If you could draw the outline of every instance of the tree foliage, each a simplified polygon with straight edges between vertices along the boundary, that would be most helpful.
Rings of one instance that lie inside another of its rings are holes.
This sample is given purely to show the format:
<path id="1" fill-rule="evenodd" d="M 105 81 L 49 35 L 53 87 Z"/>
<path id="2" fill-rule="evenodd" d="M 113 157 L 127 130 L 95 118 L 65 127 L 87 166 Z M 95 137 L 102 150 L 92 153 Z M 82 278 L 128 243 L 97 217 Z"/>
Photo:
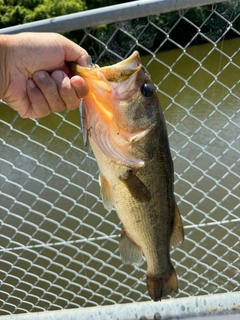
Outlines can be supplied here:
<path id="1" fill-rule="evenodd" d="M 84 0 L 25 0 L 0 0 L 0 28 L 26 23 L 28 22 L 40 20 L 72 13 L 82 11 L 88 9 Z"/>

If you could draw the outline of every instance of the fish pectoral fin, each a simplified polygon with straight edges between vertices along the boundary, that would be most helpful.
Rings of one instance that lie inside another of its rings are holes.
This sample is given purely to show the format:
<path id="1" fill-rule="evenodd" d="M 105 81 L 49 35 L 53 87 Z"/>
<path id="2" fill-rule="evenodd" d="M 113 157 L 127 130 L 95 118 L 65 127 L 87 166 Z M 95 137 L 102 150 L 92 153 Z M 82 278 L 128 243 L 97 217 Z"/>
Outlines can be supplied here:
<path id="1" fill-rule="evenodd" d="M 129 133 L 128 140 L 131 142 L 135 142 L 139 141 L 143 138 L 151 131 L 155 124 L 153 124 L 146 129 L 136 133 L 130 134 Z"/>
<path id="2" fill-rule="evenodd" d="M 110 185 L 109 184 L 107 180 L 103 177 L 101 173 L 99 174 L 99 178 L 100 192 L 103 203 L 104 206 L 106 210 L 110 211 L 111 210 L 113 206 L 113 202 Z"/>
<path id="3" fill-rule="evenodd" d="M 141 202 L 148 201 L 150 201 L 151 197 L 151 195 L 149 191 L 142 181 L 131 171 L 133 170 L 127 170 L 125 173 L 120 176 L 119 177 L 120 180 L 125 184 L 129 191 L 132 196 L 137 200 Z"/>
<path id="4" fill-rule="evenodd" d="M 119 249 L 121 258 L 124 264 L 136 265 L 140 264 L 140 263 L 142 259 L 142 251 L 128 236 L 123 229 L 120 242 L 119 245 Z"/>
<path id="5" fill-rule="evenodd" d="M 176 247 L 183 242 L 184 238 L 184 231 L 182 221 L 178 207 L 175 201 L 174 202 L 174 210 L 172 222 L 172 231 L 170 240 L 170 244 L 171 248 L 175 248 Z"/>

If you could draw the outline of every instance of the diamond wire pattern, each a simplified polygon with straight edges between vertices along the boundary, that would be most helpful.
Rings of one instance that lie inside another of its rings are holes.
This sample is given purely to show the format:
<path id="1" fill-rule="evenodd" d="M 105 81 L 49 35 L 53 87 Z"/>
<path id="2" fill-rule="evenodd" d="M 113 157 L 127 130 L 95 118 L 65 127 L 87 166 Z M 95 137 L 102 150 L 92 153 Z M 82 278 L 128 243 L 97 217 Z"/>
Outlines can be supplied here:
<path id="1" fill-rule="evenodd" d="M 203 8 L 207 16 L 203 24 L 191 20 L 191 9 L 177 12 L 174 20 L 162 24 L 160 16 L 134 20 L 112 25 L 112 35 L 105 34 L 103 29 L 97 36 L 94 30 L 86 30 L 81 45 L 89 50 L 95 62 L 124 59 L 136 48 L 143 52 L 143 63 L 151 74 L 162 104 L 168 128 L 170 144 L 175 166 L 175 184 L 176 196 L 183 218 L 186 237 L 184 244 L 173 251 L 172 255 L 179 279 L 179 293 L 175 296 L 187 296 L 239 290 L 240 221 L 239 216 L 239 155 L 240 91 L 239 68 L 240 56 L 239 47 L 232 46 L 232 41 L 225 39 L 230 31 L 239 37 L 239 33 L 236 28 L 239 18 L 234 9 L 230 12 L 223 6 L 214 5 Z M 0 125 L 1 156 L 0 177 L 1 184 L 0 197 L 1 244 L 0 249 L 0 276 L 1 282 L 0 315 L 18 313 L 100 305 L 148 300 L 145 283 L 145 260 L 138 267 L 124 266 L 119 258 L 118 245 L 121 226 L 114 211 L 105 212 L 99 195 L 98 169 L 91 151 L 83 147 L 79 125 L 78 111 L 50 115 L 46 119 L 32 120 L 21 119 L 6 106 L 2 105 Z M 186 44 L 176 42 L 171 36 L 183 21 L 188 27 L 192 36 Z M 225 25 L 224 30 L 210 24 L 214 15 Z M 207 42 L 199 52 L 193 41 L 198 37 Z M 175 48 L 166 54 L 158 51 L 171 43 Z M 119 47 L 118 39 L 123 36 L 127 39 L 125 47 Z M 98 44 L 99 52 L 91 51 L 91 43 Z M 157 45 L 153 42 L 160 36 L 162 40 Z"/>

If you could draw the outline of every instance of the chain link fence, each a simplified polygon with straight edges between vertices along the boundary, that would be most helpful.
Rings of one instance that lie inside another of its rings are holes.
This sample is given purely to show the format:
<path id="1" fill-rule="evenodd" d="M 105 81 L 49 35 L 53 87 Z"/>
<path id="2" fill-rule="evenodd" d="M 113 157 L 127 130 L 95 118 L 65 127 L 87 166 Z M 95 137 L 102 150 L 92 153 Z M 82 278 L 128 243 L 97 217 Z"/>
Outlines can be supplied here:
<path id="1" fill-rule="evenodd" d="M 175 166 L 175 192 L 185 228 L 185 241 L 180 247 L 172 251 L 172 258 L 179 280 L 179 293 L 174 297 L 187 297 L 205 294 L 233 292 L 239 290 L 240 249 L 239 186 L 240 122 L 240 52 L 239 48 L 240 8 L 237 0 L 202 7 L 186 9 L 161 15 L 153 15 L 82 30 L 83 34 L 81 45 L 87 49 L 97 64 L 108 63 L 125 58 L 134 50 L 140 50 L 143 63 L 151 74 L 159 95 L 167 124 L 171 149 Z M 7 106 L 1 103 L 0 130 L 0 279 L 0 315 L 134 302 L 147 301 L 149 297 L 146 291 L 145 277 L 146 261 L 135 267 L 123 265 L 119 256 L 118 248 L 121 226 L 114 210 L 107 212 L 103 207 L 99 192 L 97 165 L 90 149 L 84 147 L 79 126 L 80 122 L 78 110 L 50 115 L 44 119 L 36 120 L 21 119 Z"/>

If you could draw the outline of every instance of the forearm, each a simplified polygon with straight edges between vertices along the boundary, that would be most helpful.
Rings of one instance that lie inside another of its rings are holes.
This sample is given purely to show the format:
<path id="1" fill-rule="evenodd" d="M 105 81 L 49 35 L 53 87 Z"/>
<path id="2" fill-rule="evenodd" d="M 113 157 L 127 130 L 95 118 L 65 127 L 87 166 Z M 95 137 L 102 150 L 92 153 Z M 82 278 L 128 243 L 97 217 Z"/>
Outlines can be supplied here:
<path id="1" fill-rule="evenodd" d="M 7 54 L 7 49 L 8 45 L 9 35 L 0 35 L 0 99 L 3 99 L 4 94 L 7 88 L 9 80 L 8 78 L 9 78 L 7 70 L 8 67 L 6 66 L 8 65 L 7 60 L 8 52 Z"/>

